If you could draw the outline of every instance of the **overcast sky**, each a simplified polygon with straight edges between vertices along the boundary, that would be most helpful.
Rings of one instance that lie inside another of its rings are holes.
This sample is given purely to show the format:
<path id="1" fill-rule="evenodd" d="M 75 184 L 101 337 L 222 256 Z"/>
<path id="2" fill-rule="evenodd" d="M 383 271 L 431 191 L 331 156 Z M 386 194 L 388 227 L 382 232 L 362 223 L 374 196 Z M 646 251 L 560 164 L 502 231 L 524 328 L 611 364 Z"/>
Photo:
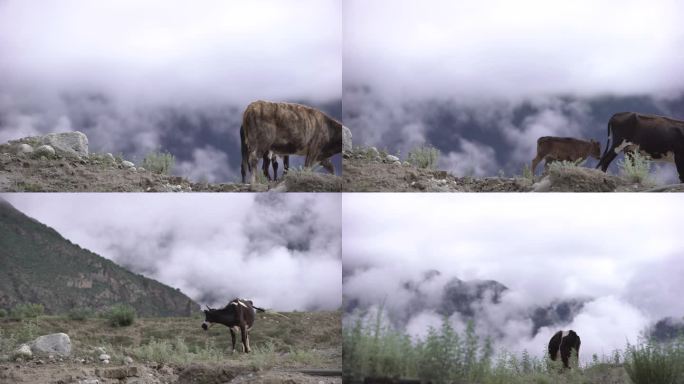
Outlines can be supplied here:
<path id="1" fill-rule="evenodd" d="M 211 181 L 226 181 L 238 175 L 239 153 L 238 131 L 243 109 L 253 100 L 301 102 L 321 108 L 327 106 L 330 114 L 340 109 L 342 72 L 341 0 L 264 0 L 244 1 L 203 0 L 188 2 L 177 0 L 105 0 L 93 2 L 86 0 L 2 0 L 0 4 L 0 142 L 49 132 L 79 130 L 87 133 L 92 151 L 122 153 L 141 159 L 147 152 L 160 148 L 174 151 L 181 171 L 186 175 Z"/>
<path id="2" fill-rule="evenodd" d="M 541 354 L 553 333 L 560 329 L 575 329 L 582 339 L 582 359 L 588 361 L 593 353 L 608 354 L 615 348 L 624 349 L 626 340 L 636 342 L 641 331 L 654 322 L 668 316 L 680 318 L 684 317 L 684 306 L 679 293 L 684 291 L 684 243 L 679 226 L 684 209 L 684 197 L 677 195 L 614 195 L 609 199 L 599 195 L 559 194 L 533 196 L 502 194 L 462 195 L 458 196 L 397 194 L 348 194 L 343 197 L 343 253 L 345 274 L 343 291 L 347 299 L 355 298 L 365 305 L 376 305 L 384 301 L 388 311 L 407 311 L 413 297 L 401 287 L 405 281 L 422 281 L 426 270 L 438 270 L 442 274 L 420 288 L 428 301 L 438 302 L 445 284 L 454 277 L 464 280 L 496 280 L 509 288 L 500 305 L 481 308 L 475 323 L 489 325 L 507 335 L 498 343 L 509 350 Z M 590 299 L 571 323 L 542 328 L 535 337 L 530 337 L 532 321 L 519 314 L 557 299 Z M 412 314 L 404 328 L 416 337 L 424 336 L 428 326 L 440 326 L 441 316 L 430 310 Z M 456 316 L 451 318 L 458 330 L 463 328 L 463 320 Z"/>
<path id="3" fill-rule="evenodd" d="M 345 121 L 360 144 L 383 146 L 406 153 L 413 146 L 426 141 L 441 147 L 444 154 L 441 166 L 457 174 L 494 175 L 500 169 L 512 170 L 509 163 L 528 163 L 534 156 L 537 138 L 544 135 L 605 139 L 605 126 L 611 114 L 631 107 L 640 112 L 665 114 L 684 119 L 684 107 L 673 108 L 662 100 L 680 99 L 684 94 L 684 79 L 680 75 L 684 54 L 684 27 L 679 16 L 684 14 L 684 3 L 675 0 L 653 1 L 643 0 L 573 1 L 569 2 L 534 0 L 508 1 L 504 0 L 464 1 L 440 0 L 345 0 L 343 11 L 344 54 L 343 71 Z M 598 107 L 595 100 L 604 97 L 646 97 L 641 101 Z M 429 108 L 437 103 L 444 109 Z"/>
<path id="4" fill-rule="evenodd" d="M 234 297 L 250 298 L 259 306 L 280 310 L 338 309 L 341 304 L 341 243 L 340 234 L 341 196 L 333 194 L 298 194 L 278 195 L 270 194 L 194 194 L 190 195 L 162 194 L 8 194 L 0 195 L 25 214 L 55 229 L 65 238 L 131 270 L 180 289 L 200 304 L 223 305 Z"/>

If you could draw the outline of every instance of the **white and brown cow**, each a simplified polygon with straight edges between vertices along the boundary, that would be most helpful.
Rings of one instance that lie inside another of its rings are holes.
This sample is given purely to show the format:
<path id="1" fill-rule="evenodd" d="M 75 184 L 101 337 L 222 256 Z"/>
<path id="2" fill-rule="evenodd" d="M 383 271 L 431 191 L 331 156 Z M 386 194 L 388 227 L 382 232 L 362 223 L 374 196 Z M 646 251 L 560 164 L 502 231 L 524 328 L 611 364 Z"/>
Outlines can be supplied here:
<path id="1" fill-rule="evenodd" d="M 579 351 L 581 342 L 579 336 L 572 330 L 567 331 L 558 331 L 549 341 L 548 349 L 551 360 L 556 361 L 560 359 L 562 361 L 564 368 L 571 368 L 570 360 L 571 358 L 579 360 Z"/>
<path id="2" fill-rule="evenodd" d="M 330 159 L 334 155 L 342 152 L 342 124 L 316 109 L 303 105 L 291 103 L 280 103 L 264 101 L 257 101 L 249 104 L 243 114 L 243 121 L 241 129 L 242 160 L 241 169 L 244 183 L 246 179 L 246 169 L 251 173 L 250 183 L 254 183 L 256 168 L 259 158 L 270 152 L 280 155 L 300 155 L 305 156 L 304 167 L 310 167 L 319 162 L 329 172 L 334 173 L 334 167 Z"/>
<path id="3" fill-rule="evenodd" d="M 605 149 L 597 166 L 605 172 L 610 164 L 620 152 L 631 152 L 638 151 L 656 161 L 674 162 L 681 182 L 684 182 L 684 121 L 677 120 L 667 117 L 631 112 L 621 112 L 613 115 L 608 122 L 608 139 Z"/>
<path id="4" fill-rule="evenodd" d="M 229 302 L 224 308 L 218 309 L 208 308 L 203 311 L 205 315 L 205 319 L 201 326 L 205 331 L 215 324 L 222 324 L 226 326 L 230 329 L 232 344 L 232 352 L 235 352 L 236 336 L 236 331 L 240 330 L 243 348 L 243 352 L 250 353 L 249 332 L 254 325 L 255 317 L 255 311 L 263 312 L 266 310 L 254 306 L 251 300 L 244 300 L 236 298 Z"/>
<path id="5" fill-rule="evenodd" d="M 536 156 L 532 161 L 532 173 L 534 174 L 536 168 L 540 161 L 544 160 L 546 168 L 552 161 L 570 161 L 574 162 L 585 159 L 589 157 L 600 158 L 600 143 L 594 140 L 587 141 L 568 137 L 562 137 L 544 136 L 537 139 L 537 152 Z"/>

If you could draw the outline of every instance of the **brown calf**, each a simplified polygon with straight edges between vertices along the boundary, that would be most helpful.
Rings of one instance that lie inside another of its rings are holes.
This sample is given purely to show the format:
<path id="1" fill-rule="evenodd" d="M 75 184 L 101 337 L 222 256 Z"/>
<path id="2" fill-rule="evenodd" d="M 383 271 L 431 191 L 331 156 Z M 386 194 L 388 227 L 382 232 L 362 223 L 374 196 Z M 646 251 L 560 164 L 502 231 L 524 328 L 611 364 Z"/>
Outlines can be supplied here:
<path id="1" fill-rule="evenodd" d="M 554 161 L 570 161 L 574 162 L 579 160 L 588 158 L 590 156 L 599 159 L 601 155 L 600 148 L 600 143 L 594 140 L 586 141 L 568 137 L 559 137 L 545 136 L 539 138 L 537 142 L 537 152 L 536 156 L 532 161 L 532 174 L 534 174 L 536 168 L 541 160 L 545 160 L 545 168 L 550 163 Z"/>

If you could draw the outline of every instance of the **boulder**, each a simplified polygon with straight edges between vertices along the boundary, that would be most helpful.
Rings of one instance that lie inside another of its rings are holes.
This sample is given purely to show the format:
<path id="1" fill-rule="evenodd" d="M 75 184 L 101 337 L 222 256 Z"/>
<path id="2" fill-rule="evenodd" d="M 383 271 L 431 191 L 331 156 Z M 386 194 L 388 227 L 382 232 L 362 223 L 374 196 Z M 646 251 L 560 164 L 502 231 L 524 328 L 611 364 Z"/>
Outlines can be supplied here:
<path id="1" fill-rule="evenodd" d="M 51 157 L 55 156 L 56 152 L 54 148 L 52 146 L 48 145 L 40 145 L 40 146 L 36 148 L 34 152 L 38 157 L 43 156 L 47 157 Z"/>
<path id="2" fill-rule="evenodd" d="M 52 334 L 41 336 L 35 339 L 31 344 L 31 350 L 37 354 L 47 354 L 45 355 L 53 354 L 63 356 L 69 356 L 71 353 L 71 342 L 69 336 L 64 333 L 55 333 Z"/>
<path id="3" fill-rule="evenodd" d="M 23 143 L 17 147 L 17 154 L 30 154 L 34 152 L 34 149 L 29 144 Z"/>
<path id="4" fill-rule="evenodd" d="M 41 142 L 53 147 L 57 153 L 63 156 L 80 157 L 87 157 L 89 152 L 88 147 L 88 139 L 86 135 L 77 131 L 72 132 L 58 133 L 52 133 L 41 137 Z"/>
<path id="5" fill-rule="evenodd" d="M 134 164 L 132 162 L 124 160 L 124 161 L 121 162 L 121 164 L 124 168 L 129 169 L 134 168 Z"/>
<path id="6" fill-rule="evenodd" d="M 397 156 L 391 155 L 387 155 L 386 158 L 387 162 L 393 163 L 396 162 L 400 161 L 400 160 Z"/>
<path id="7" fill-rule="evenodd" d="M 352 134 L 349 128 L 343 125 L 342 128 L 342 151 L 345 152 L 351 152 L 352 150 Z"/>

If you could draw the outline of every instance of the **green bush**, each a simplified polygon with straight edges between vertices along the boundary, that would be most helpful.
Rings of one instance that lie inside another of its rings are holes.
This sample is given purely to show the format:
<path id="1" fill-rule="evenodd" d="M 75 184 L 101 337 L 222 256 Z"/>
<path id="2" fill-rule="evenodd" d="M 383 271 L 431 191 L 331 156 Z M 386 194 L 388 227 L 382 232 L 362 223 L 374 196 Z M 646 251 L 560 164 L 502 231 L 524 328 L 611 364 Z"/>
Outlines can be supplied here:
<path id="1" fill-rule="evenodd" d="M 143 160 L 142 165 L 145 169 L 155 173 L 167 175 L 171 173 L 175 165 L 175 157 L 168 152 L 154 151 L 147 154 Z"/>
<path id="2" fill-rule="evenodd" d="M 82 321 L 87 319 L 88 318 L 93 317 L 94 313 L 93 309 L 87 308 L 72 308 L 68 313 L 68 318 L 72 320 Z"/>
<path id="3" fill-rule="evenodd" d="M 651 181 L 648 179 L 650 178 L 649 174 L 651 169 L 651 160 L 649 156 L 645 156 L 638 152 L 626 153 L 624 159 L 617 162 L 621 175 L 631 182 L 644 184 Z"/>
<path id="4" fill-rule="evenodd" d="M 109 321 L 110 325 L 115 327 L 122 326 L 128 326 L 133 324 L 136 316 L 136 313 L 135 309 L 127 305 L 121 304 L 117 304 L 111 308 L 106 312 L 105 316 Z"/>
<path id="5" fill-rule="evenodd" d="M 11 310 L 10 314 L 10 318 L 14 320 L 21 320 L 29 318 L 35 318 L 44 314 L 44 308 L 42 304 L 26 303 L 28 304 L 18 304 Z"/>
<path id="6" fill-rule="evenodd" d="M 4 318 L 8 316 L 8 311 L 4 309 L 0 309 L 0 318 Z"/>
<path id="7" fill-rule="evenodd" d="M 419 168 L 436 169 L 441 154 L 438 149 L 428 144 L 426 144 L 416 147 L 409 151 L 407 161 L 411 164 Z"/>

